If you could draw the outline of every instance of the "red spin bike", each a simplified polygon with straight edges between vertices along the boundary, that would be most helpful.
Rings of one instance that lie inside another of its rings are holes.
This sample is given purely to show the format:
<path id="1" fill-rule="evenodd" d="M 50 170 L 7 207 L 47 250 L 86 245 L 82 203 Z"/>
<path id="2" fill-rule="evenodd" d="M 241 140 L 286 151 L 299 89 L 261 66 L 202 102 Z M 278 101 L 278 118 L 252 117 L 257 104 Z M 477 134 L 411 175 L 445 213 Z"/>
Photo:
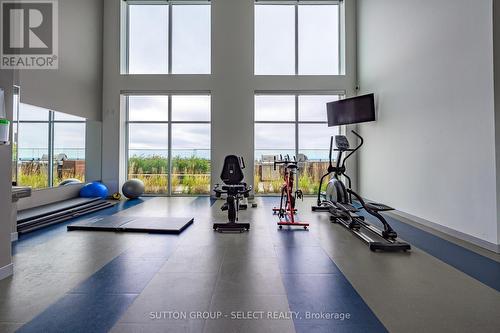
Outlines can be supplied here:
<path id="1" fill-rule="evenodd" d="M 299 222 L 295 221 L 295 215 L 297 211 L 295 207 L 296 199 L 303 199 L 303 193 L 299 188 L 293 191 L 295 174 L 298 168 L 298 163 L 294 156 L 293 162 L 287 154 L 284 159 L 281 155 L 279 161 L 274 156 L 274 170 L 276 170 L 276 166 L 281 164 L 285 166 L 284 179 L 284 183 L 282 186 L 281 191 L 280 208 L 273 208 L 273 214 L 277 214 L 280 220 L 277 224 L 281 230 L 285 226 L 297 226 L 302 227 L 306 230 L 308 229 L 309 223 Z"/>

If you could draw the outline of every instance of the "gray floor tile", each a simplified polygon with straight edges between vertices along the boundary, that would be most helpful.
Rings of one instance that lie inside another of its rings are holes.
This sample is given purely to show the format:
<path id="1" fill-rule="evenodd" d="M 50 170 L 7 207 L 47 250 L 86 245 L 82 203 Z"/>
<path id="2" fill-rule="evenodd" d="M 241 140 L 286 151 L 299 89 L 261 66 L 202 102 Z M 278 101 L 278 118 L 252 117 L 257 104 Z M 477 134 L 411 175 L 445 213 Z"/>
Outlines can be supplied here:
<path id="1" fill-rule="evenodd" d="M 205 324 L 204 333 L 219 332 L 295 332 L 292 320 L 268 319 L 267 313 L 270 311 L 289 312 L 288 301 L 285 295 L 258 295 L 230 296 L 223 294 L 215 294 L 209 311 L 220 312 L 227 316 L 223 319 L 217 320 L 207 320 Z M 248 311 L 255 312 L 258 319 L 238 319 Z"/>
<path id="2" fill-rule="evenodd" d="M 21 323 L 16 323 L 0 322 L 0 332 L 5 333 L 13 333 L 17 331 L 23 324 Z"/>
<path id="3" fill-rule="evenodd" d="M 121 323 L 152 323 L 151 313 L 170 312 L 183 312 L 188 313 L 198 311 L 207 311 L 209 307 L 217 276 L 217 273 L 158 273 L 138 297 L 120 320 Z M 178 320 L 173 318 L 163 320 L 165 323 L 184 324 L 190 321 L 189 318 L 186 320 Z"/>

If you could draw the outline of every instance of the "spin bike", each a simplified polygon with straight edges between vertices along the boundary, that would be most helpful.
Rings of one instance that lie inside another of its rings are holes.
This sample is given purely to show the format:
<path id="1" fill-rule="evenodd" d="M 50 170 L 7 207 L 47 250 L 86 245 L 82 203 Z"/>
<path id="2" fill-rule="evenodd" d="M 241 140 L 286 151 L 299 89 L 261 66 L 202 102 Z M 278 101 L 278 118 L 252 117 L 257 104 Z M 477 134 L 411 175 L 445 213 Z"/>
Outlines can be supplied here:
<path id="1" fill-rule="evenodd" d="M 285 165 L 284 182 L 281 189 L 280 207 L 273 208 L 273 214 L 277 214 L 280 220 L 278 224 L 280 230 L 285 226 L 296 226 L 303 227 L 306 231 L 310 223 L 299 222 L 295 221 L 295 215 L 297 211 L 295 207 L 296 199 L 303 199 L 303 193 L 299 188 L 293 191 L 294 185 L 294 180 L 298 167 L 298 163 L 294 157 L 293 162 L 287 154 L 284 159 L 281 155 L 279 161 L 274 156 L 274 169 L 275 171 L 278 165 Z"/>
<path id="2" fill-rule="evenodd" d="M 336 135 L 335 140 L 337 148 L 333 149 L 333 142 L 334 138 L 332 135 L 330 143 L 329 164 L 327 173 L 321 177 L 317 200 L 317 206 L 312 207 L 312 211 L 328 211 L 331 215 L 329 220 L 340 224 L 345 227 L 369 245 L 370 250 L 375 251 L 407 251 L 412 248 L 409 244 L 398 240 L 396 231 L 391 227 L 387 221 L 380 213 L 395 209 L 383 204 L 371 202 L 365 202 L 362 197 L 351 189 L 351 179 L 346 174 L 346 160 L 359 150 L 363 144 L 363 138 L 353 130 L 352 132 L 360 141 L 356 148 L 351 149 L 347 137 L 343 135 Z M 359 214 L 361 210 L 376 218 L 383 226 L 383 230 L 379 229 L 365 220 L 364 216 Z M 327 185 L 326 192 L 321 192 L 324 180 L 331 174 L 333 174 Z M 338 154 L 335 167 L 332 163 L 332 152 L 337 150 Z M 352 198 L 353 196 L 362 207 L 354 207 Z M 347 188 L 340 178 L 344 176 L 347 180 Z M 343 153 L 347 154 L 343 159 Z M 375 237 L 380 240 L 375 240 Z"/>

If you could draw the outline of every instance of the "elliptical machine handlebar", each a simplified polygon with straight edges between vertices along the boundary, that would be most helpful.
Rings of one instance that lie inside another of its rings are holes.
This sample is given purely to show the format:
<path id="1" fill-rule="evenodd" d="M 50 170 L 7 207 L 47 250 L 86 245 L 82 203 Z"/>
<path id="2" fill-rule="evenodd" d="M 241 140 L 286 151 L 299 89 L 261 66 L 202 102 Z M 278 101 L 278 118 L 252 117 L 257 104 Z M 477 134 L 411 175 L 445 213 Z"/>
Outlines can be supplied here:
<path id="1" fill-rule="evenodd" d="M 350 157 L 363 146 L 364 142 L 364 140 L 356 131 L 352 130 L 351 131 L 360 141 L 360 142 L 356 148 L 348 150 L 350 153 L 344 158 L 342 163 L 342 167 L 344 167 L 347 159 Z"/>
<path id="2" fill-rule="evenodd" d="M 335 137 L 331 136 L 330 144 L 329 157 L 329 165 L 331 169 L 333 166 L 332 162 L 333 158 L 332 160 L 333 144 L 334 138 Z"/>

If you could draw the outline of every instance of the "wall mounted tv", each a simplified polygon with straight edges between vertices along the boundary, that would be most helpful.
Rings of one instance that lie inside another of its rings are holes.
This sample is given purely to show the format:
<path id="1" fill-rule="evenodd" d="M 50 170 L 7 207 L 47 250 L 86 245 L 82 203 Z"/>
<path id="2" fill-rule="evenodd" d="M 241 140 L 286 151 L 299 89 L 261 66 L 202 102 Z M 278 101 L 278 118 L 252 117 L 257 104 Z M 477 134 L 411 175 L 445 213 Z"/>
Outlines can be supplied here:
<path id="1" fill-rule="evenodd" d="M 329 127 L 343 125 L 353 124 L 372 121 L 375 121 L 375 113 L 374 94 L 369 94 L 345 99 L 333 102 L 327 103 L 327 111 L 328 125 Z"/>

